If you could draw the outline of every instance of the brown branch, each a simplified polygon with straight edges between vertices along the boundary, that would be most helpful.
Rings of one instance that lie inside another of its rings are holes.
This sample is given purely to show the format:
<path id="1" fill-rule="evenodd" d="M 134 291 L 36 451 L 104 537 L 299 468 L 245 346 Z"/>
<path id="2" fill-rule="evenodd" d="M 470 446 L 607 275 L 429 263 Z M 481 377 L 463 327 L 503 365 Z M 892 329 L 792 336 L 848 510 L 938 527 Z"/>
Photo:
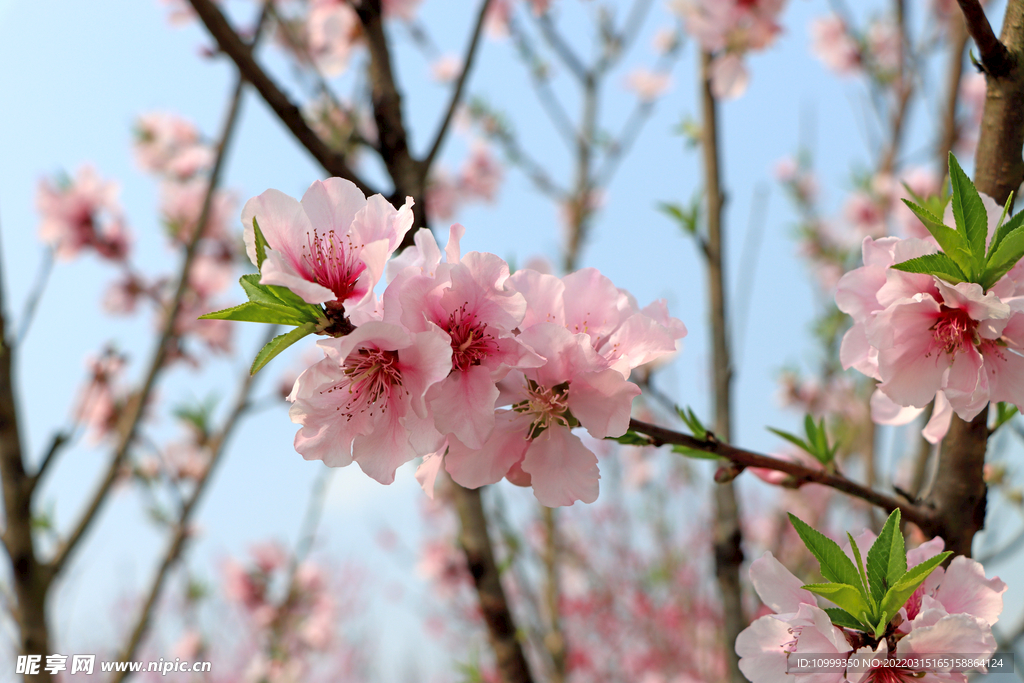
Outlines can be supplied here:
<path id="1" fill-rule="evenodd" d="M 178 562 L 191 535 L 190 528 L 191 519 L 214 472 L 226 449 L 226 445 L 244 413 L 248 408 L 254 377 L 246 370 L 243 375 L 236 400 L 222 427 L 205 445 L 209 455 L 208 464 L 196 482 L 188 498 L 184 501 L 173 529 L 173 535 L 135 622 L 131 635 L 120 656 L 119 661 L 132 661 L 148 629 L 153 611 L 160 597 L 165 582 L 171 570 Z M 121 683 L 129 674 L 126 670 L 114 674 L 112 683 Z M 272 339 L 278 327 L 272 326 L 259 348 Z"/>
<path id="2" fill-rule="evenodd" d="M 453 482 L 453 494 L 460 522 L 459 540 L 466 557 L 469 571 L 474 581 L 482 614 L 487 627 L 490 644 L 494 653 L 501 683 L 532 683 L 533 679 L 520 644 L 518 631 L 501 583 L 500 577 L 488 531 L 487 519 L 482 502 L 480 489 L 466 489 Z"/>
<path id="3" fill-rule="evenodd" d="M 838 474 L 734 447 L 715 439 L 700 440 L 695 437 L 637 420 L 631 419 L 630 430 L 652 437 L 651 446 L 658 446 L 666 444 L 679 445 L 720 456 L 744 468 L 753 467 L 779 471 L 792 476 L 792 485 L 797 487 L 811 483 L 827 486 L 881 508 L 889 512 L 899 507 L 903 517 L 927 532 L 935 526 L 931 511 L 922 505 L 916 505 L 876 491 Z"/>
<path id="4" fill-rule="evenodd" d="M 242 76 L 251 83 L 285 126 L 290 130 L 297 140 L 320 164 L 328 174 L 346 179 L 357 185 L 365 195 L 376 194 L 348 165 L 345 156 L 333 150 L 316 134 L 303 117 L 299 109 L 257 63 L 253 56 L 251 46 L 242 40 L 212 0 L 188 0 L 220 48 L 236 65 Z"/>
<path id="5" fill-rule="evenodd" d="M 25 469 L 13 375 L 13 346 L 10 339 L 3 308 L 3 266 L 0 258 L 0 470 L 6 526 L 0 536 L 11 563 L 11 574 L 16 602 L 12 615 L 18 627 L 20 653 L 27 655 L 50 654 L 49 633 L 46 618 L 48 591 L 53 575 L 46 565 L 39 562 L 32 529 L 32 497 L 33 481 Z M 35 680 L 50 683 L 53 679 L 51 675 L 42 670 Z"/>
<path id="6" fill-rule="evenodd" d="M 424 197 L 426 177 L 426 166 L 412 157 L 408 142 L 408 137 L 403 117 L 402 97 L 396 84 L 389 47 L 384 29 L 381 0 L 363 0 L 354 7 L 361 22 L 370 57 L 369 76 L 374 117 L 378 133 L 380 154 L 394 185 L 394 191 L 389 201 L 396 206 L 401 206 L 409 195 L 417 201 L 414 207 L 414 228 L 427 226 Z M 415 228 L 406 234 L 402 247 L 411 245 Z"/>
<path id="7" fill-rule="evenodd" d="M 239 114 L 245 80 L 241 74 L 231 96 L 229 109 L 221 131 L 214 163 L 196 227 L 186 247 L 175 292 L 168 309 L 161 334 L 149 363 L 145 380 L 126 408 L 127 413 L 122 424 L 126 425 L 120 433 L 114 453 L 104 477 L 74 529 L 58 549 L 50 565 L 54 574 L 58 574 L 66 565 L 67 561 L 98 515 L 119 473 L 122 464 L 134 440 L 149 398 L 163 369 L 169 348 L 177 339 L 176 327 L 183 300 L 189 287 L 189 275 L 211 212 L 215 193 L 226 157 L 227 148 Z"/>
<path id="8" fill-rule="evenodd" d="M 483 0 L 467 51 L 463 63 L 462 70 L 458 78 L 445 115 L 434 137 L 428 153 L 422 161 L 424 175 L 428 174 L 431 166 L 442 145 L 458 106 L 462 100 L 462 96 L 465 84 L 474 61 L 486 16 L 492 0 Z"/>
<path id="9" fill-rule="evenodd" d="M 706 262 L 711 330 L 715 432 L 724 441 L 731 441 L 731 396 L 732 364 L 728 335 L 724 267 L 724 243 L 722 225 L 723 192 L 721 188 L 717 123 L 717 103 L 712 91 L 710 70 L 712 55 L 702 49 L 699 70 L 702 110 L 702 155 L 707 204 Z M 713 533 L 716 575 L 723 602 L 723 643 L 727 661 L 729 681 L 743 683 L 745 678 L 740 671 L 734 645 L 739 634 L 747 625 L 743 606 L 740 570 L 744 558 L 738 505 L 732 480 L 715 487 L 715 519 Z"/>
<path id="10" fill-rule="evenodd" d="M 1021 153 L 1024 142 L 1024 71 L 1021 67 L 1021 57 L 1024 50 L 1024 2 L 1011 2 L 1007 4 L 1000 42 L 996 40 L 977 0 L 958 0 L 965 17 L 968 30 L 978 44 L 987 73 L 987 93 L 975 163 L 975 185 L 1001 205 L 1024 179 L 1024 164 Z M 934 532 L 943 536 L 949 549 L 970 556 L 974 536 L 984 525 L 988 491 L 982 474 L 989 435 L 987 425 L 988 409 L 969 422 L 955 416 L 939 453 L 936 478 L 925 503 L 934 509 Z"/>
<path id="11" fill-rule="evenodd" d="M 979 0 L 957 0 L 964 17 L 968 31 L 978 47 L 981 59 L 981 63 L 988 75 L 999 78 L 1009 75 L 1010 70 L 1016 66 L 1016 59 L 1012 57 L 1007 46 L 996 37 Z M 1007 26 L 1004 18 L 1004 28 Z"/>

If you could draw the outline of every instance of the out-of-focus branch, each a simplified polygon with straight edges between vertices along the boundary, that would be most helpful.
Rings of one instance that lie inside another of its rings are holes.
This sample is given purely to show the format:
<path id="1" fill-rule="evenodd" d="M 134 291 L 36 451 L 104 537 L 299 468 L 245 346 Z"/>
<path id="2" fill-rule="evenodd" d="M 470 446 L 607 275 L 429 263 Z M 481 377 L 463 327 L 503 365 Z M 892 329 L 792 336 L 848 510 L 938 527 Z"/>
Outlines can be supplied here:
<path id="1" fill-rule="evenodd" d="M 52 571 L 57 575 L 66 565 L 67 561 L 97 516 L 104 503 L 135 437 L 149 398 L 163 369 L 169 348 L 177 339 L 176 327 L 183 300 L 188 290 L 191 268 L 212 210 L 214 196 L 224 164 L 229 143 L 237 121 L 246 78 L 241 73 L 231 96 L 229 108 L 220 134 L 214 163 L 196 227 L 186 247 L 175 291 L 167 311 L 165 321 L 148 367 L 144 382 L 128 403 L 116 447 L 104 477 L 72 532 L 60 546 L 51 564 Z"/>
<path id="2" fill-rule="evenodd" d="M 217 42 L 221 51 L 234 61 L 239 71 L 253 86 L 302 146 L 306 148 L 328 174 L 344 178 L 354 183 L 367 195 L 376 193 L 348 165 L 345 156 L 333 150 L 316 134 L 303 117 L 299 109 L 267 74 L 254 59 L 251 46 L 244 42 L 212 0 L 189 0 L 191 4 L 211 35 Z"/>
<path id="3" fill-rule="evenodd" d="M 51 274 L 54 263 L 54 253 L 52 248 L 47 248 L 35 282 L 25 305 L 19 324 L 16 344 L 20 345 L 26 337 Z"/>
<path id="4" fill-rule="evenodd" d="M 733 370 L 728 337 L 723 247 L 722 212 L 724 201 L 720 178 L 717 120 L 717 104 L 711 88 L 711 54 L 702 50 L 699 75 L 702 107 L 702 155 L 707 207 L 706 263 L 712 336 L 712 370 L 716 436 L 727 442 L 731 440 L 731 383 Z M 729 681 L 742 683 L 746 680 L 739 669 L 734 645 L 739 634 L 747 625 L 743 607 L 740 568 L 743 562 L 742 539 L 738 506 L 732 481 L 725 481 L 714 488 L 715 518 L 713 536 L 716 574 L 723 603 L 723 648 L 726 653 Z"/>
<path id="5" fill-rule="evenodd" d="M 588 72 L 583 81 L 583 106 L 581 122 L 577 142 L 575 180 L 572 198 L 570 202 L 570 212 L 569 229 L 563 264 L 564 271 L 569 274 L 576 269 L 580 253 L 591 223 L 593 181 L 591 168 L 597 124 L 597 109 L 599 98 L 598 81 L 594 74 Z"/>
<path id="6" fill-rule="evenodd" d="M 121 653 L 119 661 L 132 661 L 147 631 L 153 612 L 162 592 L 164 584 L 171 570 L 178 562 L 191 535 L 191 519 L 213 474 L 225 451 L 227 442 L 248 408 L 254 377 L 246 370 L 241 379 L 238 393 L 233 406 L 220 429 L 210 438 L 205 447 L 209 455 L 207 466 L 195 483 L 191 493 L 182 505 L 173 528 L 173 535 L 138 615 L 130 637 Z M 271 341 L 276 333 L 277 327 L 272 325 L 259 348 Z M 127 678 L 128 672 L 122 671 L 114 674 L 112 683 L 119 683 Z"/>
<path id="7" fill-rule="evenodd" d="M 590 72 L 557 30 L 554 25 L 549 15 L 546 13 L 535 19 L 546 41 L 553 50 L 557 54 L 564 64 L 581 83 L 585 82 Z"/>
<path id="8" fill-rule="evenodd" d="M 492 0 L 483 0 L 467 51 L 463 63 L 462 70 L 458 78 L 444 117 L 434 137 L 428 153 L 422 162 L 424 175 L 428 173 L 433 162 L 442 145 L 456 111 L 462 100 L 463 90 L 474 61 L 486 16 Z"/>
<path id="9" fill-rule="evenodd" d="M 541 66 L 542 60 L 526 31 L 522 29 L 513 15 L 508 21 L 509 33 L 526 67 L 538 99 L 561 138 L 574 151 L 578 137 L 575 127 L 552 88 L 546 73 L 547 69 Z"/>
<path id="10" fill-rule="evenodd" d="M 947 37 L 949 50 L 945 85 L 946 89 L 940 115 L 941 123 L 941 132 L 936 148 L 936 165 L 945 173 L 949 153 L 956 144 L 959 133 L 956 116 L 963 70 L 964 52 L 966 48 L 968 37 L 963 17 L 954 13 L 950 18 Z"/>
<path id="11" fill-rule="evenodd" d="M 553 508 L 541 507 L 545 530 L 545 544 L 543 554 L 543 559 L 545 578 L 544 599 L 548 620 L 544 643 L 551 660 L 552 668 L 550 683 L 564 683 L 566 675 L 567 653 L 567 642 L 561 626 L 559 569 L 560 557 L 556 512 Z"/>
<path id="12" fill-rule="evenodd" d="M 425 194 L 426 168 L 424 164 L 414 159 L 408 145 L 408 137 L 403 116 L 402 96 L 397 86 L 391 60 L 391 56 L 384 28 L 381 0 L 364 0 L 353 7 L 359 16 L 370 57 L 369 74 L 371 100 L 379 139 L 379 152 L 394 186 L 394 191 L 389 200 L 396 206 L 401 206 L 408 195 L 415 198 L 413 227 L 427 226 L 424 198 Z M 410 230 L 406 235 L 403 246 L 411 245 L 415 230 Z"/>
<path id="13" fill-rule="evenodd" d="M 480 489 L 466 489 L 453 482 L 453 494 L 460 522 L 459 540 L 466 557 L 469 571 L 474 581 L 482 614 L 488 630 L 489 639 L 496 661 L 501 683 L 532 683 L 533 679 L 522 649 L 517 628 L 502 586 L 488 530 L 487 518 L 483 507 Z"/>
<path id="14" fill-rule="evenodd" d="M 813 483 L 830 487 L 881 508 L 889 512 L 899 507 L 904 518 L 918 526 L 927 533 L 935 526 L 931 511 L 927 507 L 904 501 L 868 488 L 843 476 L 731 446 L 716 439 L 701 440 L 692 436 L 640 421 L 631 418 L 630 430 L 652 437 L 651 446 L 668 444 L 679 445 L 720 456 L 743 468 L 754 467 L 784 472 L 792 477 L 790 485 L 798 487 L 804 484 Z"/>
<path id="15" fill-rule="evenodd" d="M 32 483 L 33 489 L 41 481 L 45 473 L 59 452 L 71 438 L 70 434 L 65 431 L 58 431 L 54 435 L 49 448 L 43 457 L 38 467 L 32 476 Z"/>
<path id="16" fill-rule="evenodd" d="M 979 49 L 982 65 L 990 76 L 1000 78 L 1006 76 L 1016 65 L 1016 59 L 1011 55 L 1007 45 L 996 37 L 979 0 L 957 0 L 964 17 L 967 29 Z M 1004 31 L 1008 25 L 1004 18 Z"/>
<path id="17" fill-rule="evenodd" d="M 19 650 L 23 655 L 50 653 L 48 628 L 46 618 L 48 590 L 53 577 L 50 567 L 39 562 L 33 536 L 32 509 L 33 481 L 25 469 L 13 375 L 13 348 L 7 328 L 3 297 L 3 267 L 0 255 L 0 484 L 3 494 L 5 526 L 0 538 L 10 559 L 16 604 L 12 615 L 19 631 Z M 44 670 L 35 679 L 44 683 L 50 683 L 52 676 Z"/>

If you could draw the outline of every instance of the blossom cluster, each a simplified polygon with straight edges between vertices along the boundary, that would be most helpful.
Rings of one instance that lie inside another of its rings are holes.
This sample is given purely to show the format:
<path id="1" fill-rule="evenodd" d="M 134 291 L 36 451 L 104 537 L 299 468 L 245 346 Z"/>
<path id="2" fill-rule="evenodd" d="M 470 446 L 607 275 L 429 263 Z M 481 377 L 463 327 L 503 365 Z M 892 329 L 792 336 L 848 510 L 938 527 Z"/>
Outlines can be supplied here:
<path id="1" fill-rule="evenodd" d="M 511 273 L 507 264 L 494 254 L 460 251 L 464 227 L 454 224 L 443 253 L 428 229 L 416 231 L 413 246 L 391 259 L 413 224 L 412 198 L 397 210 L 378 194 L 367 199 L 353 183 L 334 178 L 313 183 L 300 202 L 272 189 L 249 201 L 243 211 L 247 252 L 261 274 L 244 281 L 251 302 L 210 316 L 264 322 L 289 322 L 297 328 L 260 354 L 255 370 L 292 341 L 314 332 L 328 337 L 318 343 L 325 357 L 299 375 L 290 395 L 292 420 L 301 425 L 294 446 L 303 457 L 342 467 L 354 461 L 377 482 L 392 483 L 397 467 L 417 457 L 425 458 L 417 476 L 429 493 L 441 468 L 462 486 L 477 487 L 503 479 L 533 488 L 538 501 L 551 507 L 596 500 L 599 486 L 597 458 L 573 430 L 582 426 L 595 438 L 620 436 L 627 430 L 632 400 L 641 390 L 628 380 L 632 368 L 673 352 L 686 331 L 661 300 L 641 309 L 633 297 L 592 268 L 561 277 L 526 269 Z M 379 297 L 374 289 L 386 272 L 388 285 Z"/>
<path id="2" fill-rule="evenodd" d="M 832 620 L 836 608 L 821 609 L 814 594 L 769 552 L 751 564 L 750 577 L 758 596 L 772 612 L 756 620 L 737 637 L 736 646 L 740 669 L 752 683 L 775 683 L 791 676 L 821 683 L 859 682 L 865 680 L 908 681 L 918 679 L 966 682 L 965 674 L 947 670 L 916 671 L 892 666 L 891 658 L 961 653 L 988 657 L 997 649 L 992 627 L 1002 610 L 1006 584 L 998 578 L 986 579 L 982 564 L 963 556 L 956 557 L 946 568 L 938 567 L 914 590 L 880 638 Z M 839 668 L 809 673 L 793 673 L 788 669 L 789 655 L 802 652 L 849 662 L 846 672 Z M 938 560 L 945 541 L 935 538 L 906 553 L 906 567 L 911 571 L 925 562 Z M 856 546 L 869 547 L 876 541 L 875 534 L 868 529 L 855 539 Z M 843 548 L 850 562 L 860 558 L 850 543 Z"/>
<path id="3" fill-rule="evenodd" d="M 674 0 L 672 7 L 685 21 L 686 29 L 700 44 L 703 50 L 714 54 L 709 73 L 712 91 L 717 98 L 730 99 L 741 96 L 749 84 L 749 74 L 743 60 L 746 52 L 768 48 L 781 31 L 777 19 L 785 4 L 785 0 Z"/>
<path id="4" fill-rule="evenodd" d="M 839 309 L 853 317 L 854 323 L 843 339 L 840 356 L 844 367 L 854 368 L 880 382 L 872 399 L 872 414 L 876 422 L 902 425 L 917 417 L 931 400 L 937 403 L 923 435 L 934 444 L 945 435 L 954 412 L 966 421 L 974 418 L 992 401 L 1024 405 L 1024 282 L 1024 267 L 1019 263 L 986 292 L 977 282 L 950 284 L 934 275 L 904 272 L 891 267 L 897 263 L 939 251 L 934 239 L 885 237 L 877 240 L 867 237 L 863 244 L 864 265 L 841 278 L 836 297 Z"/>

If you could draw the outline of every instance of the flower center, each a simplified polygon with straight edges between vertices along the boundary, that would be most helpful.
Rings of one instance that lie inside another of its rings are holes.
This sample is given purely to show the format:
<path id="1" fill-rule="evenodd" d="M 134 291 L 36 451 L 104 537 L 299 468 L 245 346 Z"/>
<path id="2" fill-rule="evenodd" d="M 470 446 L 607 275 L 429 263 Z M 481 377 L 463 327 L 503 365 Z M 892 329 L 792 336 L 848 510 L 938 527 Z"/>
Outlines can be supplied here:
<path id="1" fill-rule="evenodd" d="M 448 317 L 446 329 L 450 336 L 453 354 L 452 361 L 454 369 L 464 371 L 472 366 L 480 365 L 482 361 L 497 351 L 496 340 L 487 331 L 487 324 L 480 322 L 475 314 L 467 314 L 465 303 Z"/>
<path id="2" fill-rule="evenodd" d="M 918 678 L 917 672 L 912 671 L 908 669 L 896 667 L 882 666 L 872 668 L 867 676 L 867 683 L 903 683 Z"/>
<path id="3" fill-rule="evenodd" d="M 940 316 L 932 328 L 935 341 L 948 354 L 955 354 L 976 343 L 976 333 L 977 323 L 963 309 L 951 308 L 943 305 L 940 312 Z"/>
<path id="4" fill-rule="evenodd" d="M 554 425 L 560 425 L 572 428 L 579 425 L 578 421 L 569 410 L 568 404 L 569 382 L 564 382 L 549 388 L 541 386 L 533 380 L 526 379 L 528 398 L 511 406 L 513 410 L 520 413 L 530 413 L 534 418 L 526 438 L 533 439 L 540 435 L 547 427 Z"/>
<path id="5" fill-rule="evenodd" d="M 402 387 L 403 382 L 401 372 L 398 366 L 398 353 L 394 351 L 382 350 L 374 348 L 362 348 L 348 356 L 343 363 L 343 371 L 345 378 L 338 384 L 322 393 L 330 393 L 341 390 L 347 391 L 349 395 L 348 401 L 336 408 L 350 421 L 355 414 L 368 411 L 371 417 L 376 409 L 386 412 L 393 389 Z"/>
<path id="6" fill-rule="evenodd" d="M 309 266 L 314 282 L 332 290 L 339 301 L 343 301 L 351 297 L 355 290 L 358 277 L 365 269 L 365 264 L 357 258 L 355 246 L 350 240 L 346 243 L 340 240 L 333 229 L 322 235 L 315 228 L 312 234 L 307 233 L 307 246 L 303 247 L 303 258 Z"/>

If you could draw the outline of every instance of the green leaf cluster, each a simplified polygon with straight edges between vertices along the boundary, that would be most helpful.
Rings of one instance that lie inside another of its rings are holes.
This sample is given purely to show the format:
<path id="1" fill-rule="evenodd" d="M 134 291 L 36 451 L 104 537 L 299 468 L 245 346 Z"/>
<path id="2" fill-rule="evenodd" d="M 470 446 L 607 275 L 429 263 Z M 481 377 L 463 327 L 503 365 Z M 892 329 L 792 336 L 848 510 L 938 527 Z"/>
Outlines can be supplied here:
<path id="1" fill-rule="evenodd" d="M 247 302 L 230 308 L 203 315 L 199 319 L 217 319 L 293 326 L 293 330 L 276 337 L 263 347 L 256 357 L 250 370 L 253 375 L 285 349 L 304 337 L 315 332 L 326 320 L 322 306 L 307 303 L 292 291 L 284 287 L 260 284 L 262 268 L 265 261 L 268 244 L 254 216 L 253 222 L 257 260 L 257 266 L 260 272 L 242 276 L 239 281 L 248 298 Z"/>
<path id="2" fill-rule="evenodd" d="M 853 537 L 848 534 L 855 562 L 846 555 L 839 545 L 792 514 L 789 515 L 791 522 L 804 543 L 820 564 L 820 573 L 827 583 L 807 584 L 803 588 L 823 597 L 838 607 L 825 609 L 833 624 L 865 632 L 878 639 L 883 636 L 892 620 L 914 592 L 934 570 L 953 553 L 947 551 L 937 555 L 908 570 L 906 551 L 900 527 L 900 511 L 896 508 L 889 517 L 877 538 L 864 557 Z"/>
<path id="3" fill-rule="evenodd" d="M 949 170 L 952 206 L 955 228 L 945 226 L 940 217 L 944 204 L 933 203 L 929 206 L 910 200 L 903 200 L 921 221 L 939 244 L 941 252 L 911 259 L 894 265 L 893 268 L 906 272 L 932 275 L 952 284 L 963 282 L 977 283 L 986 291 L 1008 272 L 1024 255 L 1024 212 L 1020 212 L 1006 220 L 1014 196 L 1008 198 L 990 244 L 986 247 L 988 228 L 987 214 L 979 192 L 960 166 L 954 155 L 949 153 Z"/>
<path id="4" fill-rule="evenodd" d="M 694 437 L 700 440 L 708 440 L 709 432 L 691 408 L 681 408 L 676 405 L 676 412 Z M 712 453 L 691 448 L 681 445 L 675 445 L 672 449 L 673 452 L 690 458 L 710 460 L 718 460 L 720 457 Z"/>
<path id="5" fill-rule="evenodd" d="M 823 464 L 827 465 L 833 462 L 838 448 L 838 443 L 830 444 L 826 433 L 824 416 L 817 423 L 809 413 L 805 418 L 804 424 L 806 438 L 802 438 L 789 432 L 769 427 L 768 430 L 795 445 L 810 454 Z"/>

